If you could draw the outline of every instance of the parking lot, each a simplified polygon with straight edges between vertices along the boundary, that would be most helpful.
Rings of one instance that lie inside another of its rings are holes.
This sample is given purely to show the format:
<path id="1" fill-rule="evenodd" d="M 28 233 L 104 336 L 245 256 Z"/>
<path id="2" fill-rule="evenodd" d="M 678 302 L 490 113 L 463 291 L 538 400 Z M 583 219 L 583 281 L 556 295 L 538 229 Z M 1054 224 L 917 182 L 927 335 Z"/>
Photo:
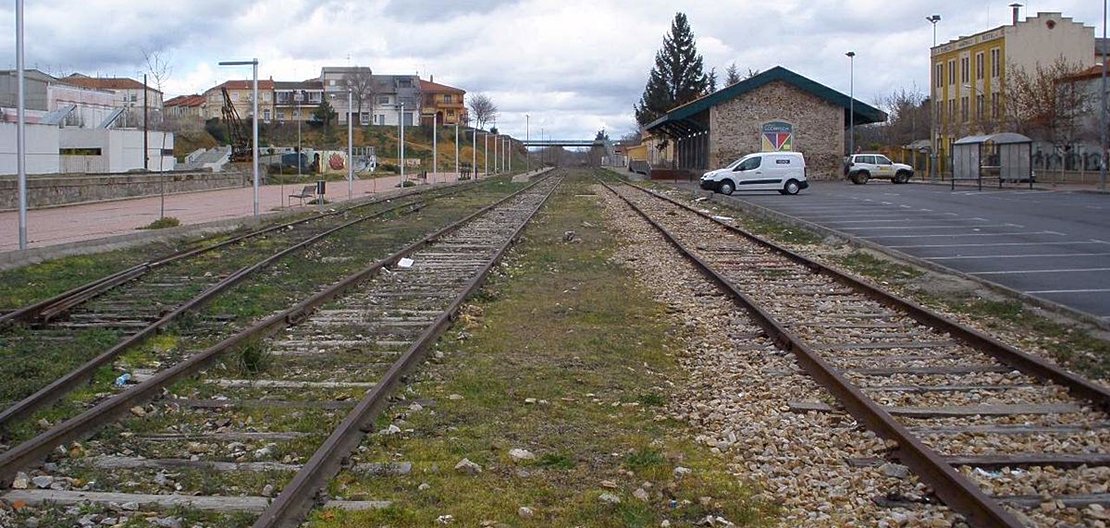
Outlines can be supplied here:
<path id="1" fill-rule="evenodd" d="M 1110 195 L 1097 193 L 1019 189 L 950 189 L 946 186 L 922 184 L 894 185 L 880 181 L 858 186 L 843 182 L 815 182 L 811 188 L 796 196 L 783 196 L 776 193 L 736 193 L 733 198 L 746 201 L 914 256 L 1046 300 L 1059 303 L 1110 323 Z"/>

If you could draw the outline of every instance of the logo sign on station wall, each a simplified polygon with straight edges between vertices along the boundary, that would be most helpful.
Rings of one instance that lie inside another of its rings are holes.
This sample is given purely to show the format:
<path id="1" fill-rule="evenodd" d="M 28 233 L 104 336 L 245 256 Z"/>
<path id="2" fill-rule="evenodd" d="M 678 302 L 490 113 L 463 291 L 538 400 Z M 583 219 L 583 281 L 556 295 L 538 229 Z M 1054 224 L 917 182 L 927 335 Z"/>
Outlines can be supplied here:
<path id="1" fill-rule="evenodd" d="M 793 151 L 793 125 L 789 123 L 781 121 L 772 121 L 762 124 L 761 129 L 761 135 L 762 151 Z"/>

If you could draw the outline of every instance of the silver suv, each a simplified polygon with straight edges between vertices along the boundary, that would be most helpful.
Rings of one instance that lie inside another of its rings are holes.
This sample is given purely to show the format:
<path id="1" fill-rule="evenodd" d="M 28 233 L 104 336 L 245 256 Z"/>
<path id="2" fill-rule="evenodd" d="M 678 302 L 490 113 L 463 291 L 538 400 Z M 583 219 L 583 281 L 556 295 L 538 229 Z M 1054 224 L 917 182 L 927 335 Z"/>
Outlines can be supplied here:
<path id="1" fill-rule="evenodd" d="M 849 180 L 858 185 L 864 184 L 870 179 L 887 179 L 896 184 L 906 183 L 914 175 L 914 169 L 909 165 L 893 162 L 883 154 L 856 154 L 851 156 L 846 160 L 845 172 Z"/>

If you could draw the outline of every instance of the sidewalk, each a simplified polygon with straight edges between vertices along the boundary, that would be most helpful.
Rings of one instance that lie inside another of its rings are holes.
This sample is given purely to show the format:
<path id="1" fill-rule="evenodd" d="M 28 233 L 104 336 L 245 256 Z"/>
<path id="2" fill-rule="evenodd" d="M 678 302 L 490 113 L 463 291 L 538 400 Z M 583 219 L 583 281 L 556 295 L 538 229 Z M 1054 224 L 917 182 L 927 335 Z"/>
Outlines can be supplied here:
<path id="1" fill-rule="evenodd" d="M 28 248 L 41 248 L 116 236 L 160 231 L 136 231 L 141 227 L 148 225 L 159 218 L 161 200 L 159 196 L 128 199 L 28 210 L 27 215 Z M 165 217 L 176 217 L 185 226 L 240 219 L 249 220 L 253 215 L 253 188 L 247 187 L 165 195 Z M 328 202 L 335 203 L 399 190 L 400 176 L 388 176 L 367 180 L 354 180 L 349 198 L 347 181 L 327 181 L 325 197 Z M 266 185 L 259 187 L 259 215 L 292 210 L 308 210 L 317 206 L 313 204 L 300 205 L 300 200 L 287 195 L 299 193 L 305 184 Z M 18 211 L 0 212 L 0 253 L 18 251 Z M 457 181 L 457 173 L 428 174 L 427 182 L 415 180 L 422 185 Z M 413 180 L 416 175 L 406 175 L 407 179 Z"/>

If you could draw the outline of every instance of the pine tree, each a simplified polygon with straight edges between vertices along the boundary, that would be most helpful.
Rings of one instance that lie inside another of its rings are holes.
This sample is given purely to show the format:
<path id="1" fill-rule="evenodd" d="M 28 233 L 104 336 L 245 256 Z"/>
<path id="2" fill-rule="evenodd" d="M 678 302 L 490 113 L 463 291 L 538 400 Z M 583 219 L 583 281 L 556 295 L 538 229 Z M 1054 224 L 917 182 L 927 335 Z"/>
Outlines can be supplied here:
<path id="1" fill-rule="evenodd" d="M 663 47 L 656 54 L 655 63 L 640 102 L 634 106 L 638 123 L 642 126 L 649 123 L 676 106 L 689 102 L 703 95 L 709 87 L 709 79 L 703 70 L 703 59 L 697 52 L 693 33 L 684 14 L 680 12 L 675 15 L 669 34 L 664 39 Z"/>
<path id="2" fill-rule="evenodd" d="M 732 62 L 726 69 L 726 76 L 725 85 L 730 86 L 737 83 L 741 81 L 741 78 L 736 63 Z"/>
<path id="3" fill-rule="evenodd" d="M 708 87 L 707 94 L 717 91 L 717 85 L 718 81 L 715 67 L 710 70 L 708 77 Z"/>

